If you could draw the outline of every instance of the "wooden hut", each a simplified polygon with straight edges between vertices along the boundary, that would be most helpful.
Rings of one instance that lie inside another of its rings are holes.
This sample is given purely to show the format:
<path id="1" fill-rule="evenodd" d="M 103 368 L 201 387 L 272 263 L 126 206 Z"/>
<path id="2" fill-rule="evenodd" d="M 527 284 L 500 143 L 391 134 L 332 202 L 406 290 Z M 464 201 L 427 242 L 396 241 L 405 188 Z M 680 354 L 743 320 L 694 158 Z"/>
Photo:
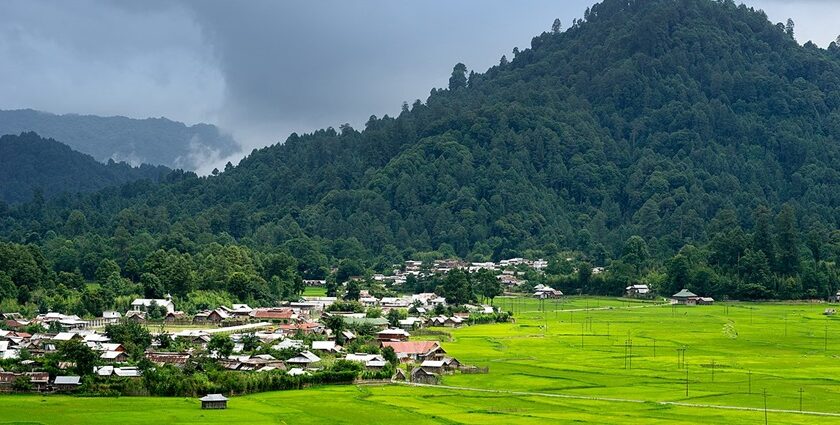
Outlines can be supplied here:
<path id="1" fill-rule="evenodd" d="M 226 409 L 228 399 L 221 394 L 208 394 L 207 396 L 200 398 L 201 404 L 201 409 Z"/>

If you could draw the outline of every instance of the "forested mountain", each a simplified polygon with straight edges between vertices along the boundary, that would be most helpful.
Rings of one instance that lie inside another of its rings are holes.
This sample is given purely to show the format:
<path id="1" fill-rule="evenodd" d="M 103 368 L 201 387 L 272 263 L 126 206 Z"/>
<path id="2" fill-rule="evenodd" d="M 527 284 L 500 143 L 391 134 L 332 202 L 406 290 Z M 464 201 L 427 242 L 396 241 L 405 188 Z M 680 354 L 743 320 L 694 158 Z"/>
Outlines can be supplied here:
<path id="1" fill-rule="evenodd" d="M 163 118 L 133 119 L 118 116 L 108 117 L 69 114 L 59 115 L 26 109 L 0 111 L 0 135 L 33 131 L 44 137 L 56 139 L 76 150 L 90 155 L 101 162 L 112 160 L 137 165 L 144 163 L 191 170 L 195 170 L 206 161 L 225 157 L 237 152 L 239 147 L 231 137 L 222 133 L 214 125 L 200 124 L 189 126 Z"/>
<path id="2" fill-rule="evenodd" d="M 10 242 L 41 245 L 45 270 L 59 256 L 61 265 L 51 269 L 93 278 L 97 263 L 114 260 L 123 268 L 131 264 L 133 282 L 145 272 L 151 285 L 183 296 L 193 289 L 229 290 L 243 297 L 278 297 L 289 276 L 322 277 L 343 258 L 380 270 L 403 258 L 455 256 L 478 260 L 513 256 L 552 257 L 557 274 L 569 269 L 556 264 L 570 250 L 585 264 L 606 265 L 609 272 L 596 278 L 584 275 L 561 279 L 557 286 L 613 295 L 630 282 L 648 282 L 663 292 L 686 286 L 702 293 L 749 298 L 822 296 L 838 288 L 837 258 L 840 251 L 840 48 L 796 44 L 793 25 L 771 24 L 764 13 L 726 0 L 604 0 L 564 31 L 556 26 L 484 73 L 469 72 L 463 64 L 455 65 L 447 89 L 433 89 L 427 100 L 405 105 L 398 117 L 371 117 L 361 132 L 346 125 L 289 137 L 284 144 L 261 149 L 219 175 L 200 178 L 190 173 L 170 173 L 165 184 L 135 183 L 95 194 L 6 209 L 0 222 L 0 234 Z M 272 255 L 290 256 L 272 260 L 284 266 L 266 268 L 263 262 Z"/>
<path id="3" fill-rule="evenodd" d="M 64 192 L 91 192 L 110 186 L 114 186 L 141 179 L 157 180 L 170 171 L 167 167 L 143 165 L 135 168 L 123 162 L 117 163 L 110 161 L 106 164 L 98 162 L 88 155 L 75 152 L 67 146 L 52 139 L 45 139 L 32 132 L 17 135 L 7 135 L 0 137 L 0 200 L 10 202 L 29 201 L 37 191 L 39 197 L 51 197 Z"/>

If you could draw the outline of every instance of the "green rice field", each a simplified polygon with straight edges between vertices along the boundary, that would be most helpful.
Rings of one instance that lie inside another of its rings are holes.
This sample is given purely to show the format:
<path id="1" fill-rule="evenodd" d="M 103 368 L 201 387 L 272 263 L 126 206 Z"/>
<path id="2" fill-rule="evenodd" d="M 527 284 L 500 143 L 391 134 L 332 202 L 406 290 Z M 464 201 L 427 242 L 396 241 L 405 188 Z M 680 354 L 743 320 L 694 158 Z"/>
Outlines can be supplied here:
<path id="1" fill-rule="evenodd" d="M 592 423 L 630 424 L 645 423 L 778 424 L 840 423 L 840 321 L 823 314 L 827 304 L 722 304 L 691 307 L 607 298 L 573 297 L 560 301 L 501 297 L 494 303 L 515 312 L 516 322 L 446 329 L 452 335 L 442 342 L 448 353 L 465 363 L 489 368 L 489 374 L 459 374 L 446 376 L 439 388 L 399 385 L 361 386 L 333 386 L 233 397 L 227 411 L 201 411 L 196 399 L 170 398 L 82 398 L 62 396 L 0 396 L 0 423 L 88 424 L 107 423 L 319 423 L 479 423 L 483 424 Z"/>

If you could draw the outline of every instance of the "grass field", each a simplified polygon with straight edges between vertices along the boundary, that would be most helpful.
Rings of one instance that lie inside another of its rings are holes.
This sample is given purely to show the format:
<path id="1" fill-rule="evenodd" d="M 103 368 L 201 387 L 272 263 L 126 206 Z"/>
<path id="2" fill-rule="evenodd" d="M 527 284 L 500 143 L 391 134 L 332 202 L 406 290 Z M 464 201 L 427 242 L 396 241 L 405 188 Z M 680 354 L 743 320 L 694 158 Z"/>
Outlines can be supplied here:
<path id="1" fill-rule="evenodd" d="M 452 340 L 444 344 L 445 349 L 464 363 L 490 367 L 490 374 L 446 376 L 443 388 L 396 386 L 333 386 L 232 398 L 227 412 L 200 411 L 197 400 L 176 398 L 121 398 L 117 399 L 25 396 L 0 396 L 0 423 L 40 423 L 61 424 L 118 422 L 125 423 L 392 423 L 408 421 L 415 423 L 472 423 L 495 424 L 520 423 L 676 423 L 764 424 L 765 389 L 768 423 L 840 423 L 840 324 L 836 318 L 823 316 L 824 304 L 741 304 L 689 307 L 673 307 L 617 299 L 572 297 L 561 302 L 500 298 L 495 303 L 516 312 L 516 323 L 474 326 L 451 330 Z M 805 414 L 800 414 L 800 396 Z M 818 416 L 817 411 L 834 416 Z"/>

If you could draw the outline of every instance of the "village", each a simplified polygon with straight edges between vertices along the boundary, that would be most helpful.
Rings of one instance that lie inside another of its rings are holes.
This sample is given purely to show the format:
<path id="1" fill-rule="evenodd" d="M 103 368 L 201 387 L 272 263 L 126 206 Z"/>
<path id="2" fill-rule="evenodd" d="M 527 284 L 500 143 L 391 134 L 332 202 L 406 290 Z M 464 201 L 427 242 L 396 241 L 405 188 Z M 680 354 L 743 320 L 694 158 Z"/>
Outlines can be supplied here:
<path id="1" fill-rule="evenodd" d="M 444 349 L 446 333 L 435 329 L 455 328 L 474 324 L 512 321 L 512 314 L 490 304 L 452 305 L 435 292 L 376 297 L 362 289 L 356 301 L 321 295 L 301 296 L 298 300 L 271 307 L 254 307 L 241 303 L 188 314 L 179 310 L 171 295 L 161 299 L 134 298 L 127 312 L 105 311 L 101 317 L 86 319 L 56 312 L 46 312 L 27 318 L 16 312 L 1 313 L 0 354 L 0 392 L 89 392 L 96 388 L 120 388 L 125 394 L 144 394 L 142 377 L 161 368 L 212 368 L 233 373 L 280 374 L 307 382 L 321 382 L 315 375 L 339 371 L 346 372 L 341 379 L 438 384 L 443 375 L 457 373 L 488 373 L 489 368 L 463 364 Z M 538 273 L 547 266 L 545 261 L 519 258 L 493 263 L 466 263 L 454 260 L 438 261 L 426 266 L 421 261 L 408 261 L 389 276 L 375 275 L 370 279 L 392 285 L 414 278 L 448 273 L 452 270 L 492 271 L 505 293 L 542 300 L 563 298 L 563 292 L 541 284 L 530 286 L 522 278 L 525 269 Z M 672 304 L 710 304 L 712 300 L 684 290 L 669 299 Z M 631 285 L 624 295 L 629 298 L 652 298 L 651 290 L 645 285 Z M 221 408 L 227 398 L 221 394 L 210 394 L 202 400 L 204 408 Z M 324 282 L 309 281 L 316 291 Z"/>

